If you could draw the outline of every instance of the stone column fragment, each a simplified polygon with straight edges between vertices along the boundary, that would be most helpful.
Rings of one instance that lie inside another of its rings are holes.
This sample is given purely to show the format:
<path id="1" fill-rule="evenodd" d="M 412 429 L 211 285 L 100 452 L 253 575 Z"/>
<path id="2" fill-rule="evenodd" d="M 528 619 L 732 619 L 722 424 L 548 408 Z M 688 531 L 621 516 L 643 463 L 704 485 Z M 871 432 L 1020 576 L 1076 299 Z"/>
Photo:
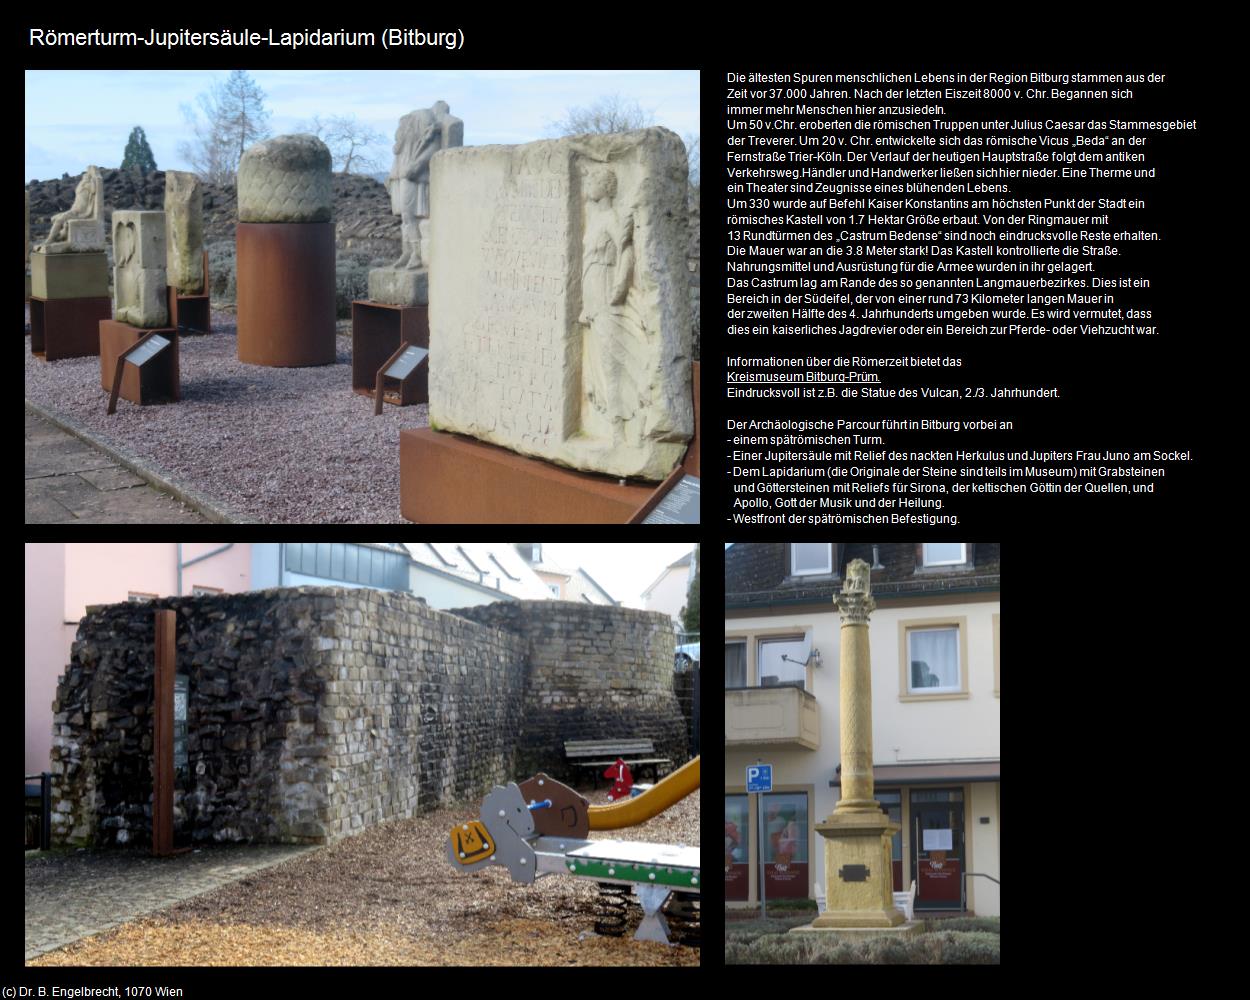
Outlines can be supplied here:
<path id="1" fill-rule="evenodd" d="M 166 220 L 164 211 L 127 210 L 114 212 L 113 220 L 115 320 L 139 328 L 160 328 L 168 325 L 168 311 L 166 287 Z"/>
<path id="2" fill-rule="evenodd" d="M 165 197 L 166 231 L 168 258 L 167 266 L 169 283 L 181 295 L 204 295 L 203 255 L 204 245 L 203 210 L 203 195 L 201 182 L 197 175 L 187 172 L 167 171 Z"/>

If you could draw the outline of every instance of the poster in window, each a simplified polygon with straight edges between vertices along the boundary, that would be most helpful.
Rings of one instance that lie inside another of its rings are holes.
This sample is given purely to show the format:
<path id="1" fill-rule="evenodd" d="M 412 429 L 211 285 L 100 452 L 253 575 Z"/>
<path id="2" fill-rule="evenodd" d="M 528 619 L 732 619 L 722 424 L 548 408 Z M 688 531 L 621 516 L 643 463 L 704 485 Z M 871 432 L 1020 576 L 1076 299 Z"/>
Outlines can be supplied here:
<path id="1" fill-rule="evenodd" d="M 923 833 L 923 850 L 927 852 L 935 850 L 949 851 L 953 849 L 952 834 L 952 829 L 925 829 Z"/>

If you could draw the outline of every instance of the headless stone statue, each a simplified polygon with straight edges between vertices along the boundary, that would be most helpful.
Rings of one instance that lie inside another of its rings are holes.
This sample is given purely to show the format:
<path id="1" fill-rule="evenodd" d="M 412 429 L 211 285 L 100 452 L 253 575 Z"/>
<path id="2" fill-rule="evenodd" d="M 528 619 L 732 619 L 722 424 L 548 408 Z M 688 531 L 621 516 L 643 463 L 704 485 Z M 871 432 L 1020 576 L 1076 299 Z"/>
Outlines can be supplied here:
<path id="1" fill-rule="evenodd" d="M 429 167 L 434 154 L 445 148 L 463 146 L 463 121 L 449 114 L 449 106 L 441 100 L 429 108 L 415 110 L 401 117 L 395 138 L 393 164 L 386 182 L 393 213 L 401 217 L 402 254 L 390 267 L 370 271 L 370 300 L 397 305 L 415 305 L 428 303 L 426 271 L 429 265 L 429 228 L 430 224 Z"/>
<path id="2" fill-rule="evenodd" d="M 76 188 L 74 201 L 69 210 L 54 215 L 48 237 L 45 242 L 35 249 L 44 253 L 87 252 L 98 252 L 104 249 L 104 213 L 103 180 L 97 167 L 90 165 Z"/>

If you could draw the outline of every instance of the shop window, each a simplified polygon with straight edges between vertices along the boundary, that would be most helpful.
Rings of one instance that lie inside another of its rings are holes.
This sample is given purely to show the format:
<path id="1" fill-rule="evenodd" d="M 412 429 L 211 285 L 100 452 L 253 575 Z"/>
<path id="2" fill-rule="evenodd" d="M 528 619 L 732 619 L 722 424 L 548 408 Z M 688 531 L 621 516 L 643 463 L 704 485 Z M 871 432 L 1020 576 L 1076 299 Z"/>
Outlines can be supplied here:
<path id="1" fill-rule="evenodd" d="M 725 862 L 725 900 L 746 901 L 749 896 L 749 876 L 751 843 L 748 799 L 746 795 L 731 795 L 725 797 L 725 829 L 724 840 Z"/>
<path id="2" fill-rule="evenodd" d="M 807 898 L 809 894 L 809 834 L 808 797 L 807 793 L 774 793 L 762 795 L 765 830 L 762 864 L 767 896 L 771 898 Z"/>

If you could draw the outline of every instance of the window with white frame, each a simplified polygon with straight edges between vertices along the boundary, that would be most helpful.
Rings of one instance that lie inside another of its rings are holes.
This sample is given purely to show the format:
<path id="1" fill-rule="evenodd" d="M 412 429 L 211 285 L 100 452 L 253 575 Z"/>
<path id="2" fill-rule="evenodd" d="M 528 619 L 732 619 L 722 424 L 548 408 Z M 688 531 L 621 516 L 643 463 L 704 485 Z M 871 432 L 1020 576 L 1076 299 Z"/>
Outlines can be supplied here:
<path id="1" fill-rule="evenodd" d="M 961 565 L 967 563 L 967 543 L 925 543 L 923 547 L 923 566 Z"/>
<path id="2" fill-rule="evenodd" d="M 908 676 L 908 688 L 911 693 L 925 694 L 961 691 L 960 637 L 958 626 L 911 628 L 907 633 L 909 671 Z"/>
<path id="3" fill-rule="evenodd" d="M 742 641 L 737 642 L 727 641 L 725 645 L 726 664 L 725 677 L 725 688 L 741 688 L 746 687 L 746 643 Z"/>
<path id="4" fill-rule="evenodd" d="M 833 573 L 833 545 L 829 543 L 794 543 L 790 545 L 791 553 L 791 572 L 792 576 L 828 575 Z"/>
<path id="5" fill-rule="evenodd" d="M 558 598 L 561 596 L 560 591 L 560 585 L 557 583 L 548 583 L 547 585 L 549 590 L 554 597 Z"/>
<path id="6" fill-rule="evenodd" d="M 757 650 L 759 686 L 764 687 L 787 685 L 806 687 L 809 643 L 805 636 L 792 637 L 759 639 Z"/>

